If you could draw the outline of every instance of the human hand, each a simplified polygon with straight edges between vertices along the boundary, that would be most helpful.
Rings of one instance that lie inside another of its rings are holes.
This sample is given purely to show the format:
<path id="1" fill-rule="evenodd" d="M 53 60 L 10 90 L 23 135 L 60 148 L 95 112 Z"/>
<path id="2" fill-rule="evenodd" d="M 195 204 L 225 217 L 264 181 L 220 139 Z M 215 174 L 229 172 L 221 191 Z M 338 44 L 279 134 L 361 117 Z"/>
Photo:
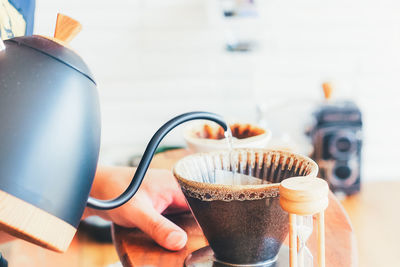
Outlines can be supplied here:
<path id="1" fill-rule="evenodd" d="M 125 227 L 137 227 L 147 234 L 160 245 L 169 250 L 179 250 L 185 246 L 187 239 L 187 235 L 182 229 L 166 218 L 162 214 L 182 212 L 188 210 L 187 204 L 178 184 L 170 171 L 158 169 L 149 169 L 139 189 L 132 199 L 120 207 L 112 210 L 96 210 L 89 208 L 85 209 L 84 217 L 96 215 Z M 116 197 L 122 193 L 128 186 L 135 172 L 135 168 L 119 167 L 109 167 L 99 166 L 95 178 L 90 195 L 93 197 L 101 199 L 111 199 Z"/>

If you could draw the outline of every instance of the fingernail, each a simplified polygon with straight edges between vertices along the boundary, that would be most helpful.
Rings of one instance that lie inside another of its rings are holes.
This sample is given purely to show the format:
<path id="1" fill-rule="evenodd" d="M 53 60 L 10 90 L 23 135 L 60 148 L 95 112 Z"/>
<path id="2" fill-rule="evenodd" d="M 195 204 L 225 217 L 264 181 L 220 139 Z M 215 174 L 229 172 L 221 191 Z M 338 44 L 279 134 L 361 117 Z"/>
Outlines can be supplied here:
<path id="1" fill-rule="evenodd" d="M 181 232 L 175 231 L 173 231 L 167 236 L 166 240 L 166 244 L 172 249 L 180 249 L 186 244 L 187 238 L 186 234 Z"/>

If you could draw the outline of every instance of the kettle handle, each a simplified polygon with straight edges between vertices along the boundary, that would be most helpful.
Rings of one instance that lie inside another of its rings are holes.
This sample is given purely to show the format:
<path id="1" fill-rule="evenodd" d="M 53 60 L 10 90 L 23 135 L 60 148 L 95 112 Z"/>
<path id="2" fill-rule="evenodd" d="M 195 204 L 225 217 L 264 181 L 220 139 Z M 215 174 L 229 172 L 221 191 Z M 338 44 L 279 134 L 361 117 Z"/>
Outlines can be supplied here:
<path id="1" fill-rule="evenodd" d="M 4 50 L 5 50 L 5 46 L 3 40 L 1 39 L 1 35 L 0 37 L 0 52 Z"/>
<path id="2" fill-rule="evenodd" d="M 213 113 L 205 112 L 188 112 L 180 115 L 170 120 L 161 127 L 153 136 L 148 145 L 134 175 L 131 182 L 125 191 L 119 196 L 110 200 L 101 200 L 89 197 L 86 205 L 91 208 L 102 210 L 117 208 L 130 200 L 140 187 L 151 161 L 158 146 L 162 139 L 175 127 L 185 122 L 192 120 L 202 119 L 214 121 L 223 127 L 226 132 L 228 127 L 221 116 Z"/>

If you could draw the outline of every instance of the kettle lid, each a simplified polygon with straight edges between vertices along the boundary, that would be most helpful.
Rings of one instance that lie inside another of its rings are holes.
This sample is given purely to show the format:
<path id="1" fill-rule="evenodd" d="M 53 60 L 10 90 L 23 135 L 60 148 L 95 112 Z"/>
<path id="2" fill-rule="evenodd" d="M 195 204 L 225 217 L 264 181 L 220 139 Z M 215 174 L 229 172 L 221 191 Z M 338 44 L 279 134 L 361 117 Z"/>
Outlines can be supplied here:
<path id="1" fill-rule="evenodd" d="M 88 67 L 81 57 L 77 53 L 70 49 L 48 38 L 36 35 L 31 36 L 27 36 L 17 37 L 10 39 L 6 40 L 5 43 L 11 42 L 29 47 L 37 51 L 45 54 L 63 63 L 79 72 L 88 78 L 94 83 L 96 84 L 92 74 Z"/>

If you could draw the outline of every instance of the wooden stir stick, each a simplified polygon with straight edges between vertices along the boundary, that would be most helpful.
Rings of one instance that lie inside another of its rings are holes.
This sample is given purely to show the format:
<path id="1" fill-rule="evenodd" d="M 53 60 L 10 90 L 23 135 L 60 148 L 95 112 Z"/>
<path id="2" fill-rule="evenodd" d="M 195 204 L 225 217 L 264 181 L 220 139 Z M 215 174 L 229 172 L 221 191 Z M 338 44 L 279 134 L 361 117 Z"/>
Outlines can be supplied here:
<path id="1" fill-rule="evenodd" d="M 81 30 L 82 29 L 82 25 L 77 21 L 67 16 L 60 13 L 58 13 L 57 18 L 56 26 L 54 36 L 54 38 L 65 43 L 69 43 Z"/>
<path id="2" fill-rule="evenodd" d="M 317 213 L 317 222 L 318 228 L 317 232 L 318 246 L 318 263 L 319 267 L 325 267 L 325 236 L 324 211 L 328 205 L 328 196 L 329 188 L 327 182 L 319 178 L 299 177 L 295 177 L 293 178 L 289 178 L 282 181 L 279 188 L 280 192 L 280 203 L 282 208 L 289 213 L 289 233 L 290 267 L 298 267 L 298 262 L 300 266 L 304 266 L 304 259 L 302 254 L 298 255 L 298 250 L 297 243 L 299 234 L 296 220 L 303 219 L 301 216 L 311 216 Z"/>

